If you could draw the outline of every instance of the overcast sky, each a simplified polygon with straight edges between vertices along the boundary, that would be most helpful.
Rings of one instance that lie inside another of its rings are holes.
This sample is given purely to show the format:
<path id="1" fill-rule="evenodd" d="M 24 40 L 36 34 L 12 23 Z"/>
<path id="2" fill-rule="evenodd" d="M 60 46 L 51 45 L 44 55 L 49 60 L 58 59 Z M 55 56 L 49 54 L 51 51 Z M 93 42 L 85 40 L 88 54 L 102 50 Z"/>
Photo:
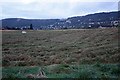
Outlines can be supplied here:
<path id="1" fill-rule="evenodd" d="M 36 19 L 48 19 L 53 18 L 51 19 L 58 18 L 65 18 L 75 16 L 80 16 L 88 14 L 96 13 L 101 12 L 106 12 L 117 11 L 118 9 L 118 1 L 120 0 L 89 0 L 89 3 L 88 0 L 0 0 L 0 19 L 9 18 L 19 18 Z"/>

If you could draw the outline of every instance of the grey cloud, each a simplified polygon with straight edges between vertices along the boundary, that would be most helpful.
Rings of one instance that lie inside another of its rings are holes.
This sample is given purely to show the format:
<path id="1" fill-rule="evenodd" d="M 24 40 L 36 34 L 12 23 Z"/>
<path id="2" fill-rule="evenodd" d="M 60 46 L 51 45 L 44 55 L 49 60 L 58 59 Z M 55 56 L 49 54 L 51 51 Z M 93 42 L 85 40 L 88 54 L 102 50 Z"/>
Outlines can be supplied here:
<path id="1" fill-rule="evenodd" d="M 28 4 L 25 4 L 17 2 L 7 2 L 3 4 L 2 5 L 2 10 L 3 18 L 17 17 L 30 18 L 39 18 L 37 19 L 42 18 L 66 18 L 70 16 L 79 15 L 79 16 L 84 15 L 89 13 L 93 13 L 103 11 L 113 11 L 118 9 L 117 6 L 118 3 L 116 2 L 79 2 L 71 3 L 66 1 L 64 2 L 44 2 L 46 3 L 39 2 L 35 2 L 35 1 Z"/>

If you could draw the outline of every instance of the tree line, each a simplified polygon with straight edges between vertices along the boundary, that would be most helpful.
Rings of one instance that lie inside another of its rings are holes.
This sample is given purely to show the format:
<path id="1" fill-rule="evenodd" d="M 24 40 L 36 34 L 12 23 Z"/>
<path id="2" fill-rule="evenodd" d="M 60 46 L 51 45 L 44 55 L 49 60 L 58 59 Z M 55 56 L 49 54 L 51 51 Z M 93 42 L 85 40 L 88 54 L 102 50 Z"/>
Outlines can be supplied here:
<path id="1" fill-rule="evenodd" d="M 21 28 L 17 27 L 9 27 L 7 26 L 2 29 L 7 30 L 33 30 L 34 29 L 32 24 L 30 24 L 30 27 L 25 27 Z"/>

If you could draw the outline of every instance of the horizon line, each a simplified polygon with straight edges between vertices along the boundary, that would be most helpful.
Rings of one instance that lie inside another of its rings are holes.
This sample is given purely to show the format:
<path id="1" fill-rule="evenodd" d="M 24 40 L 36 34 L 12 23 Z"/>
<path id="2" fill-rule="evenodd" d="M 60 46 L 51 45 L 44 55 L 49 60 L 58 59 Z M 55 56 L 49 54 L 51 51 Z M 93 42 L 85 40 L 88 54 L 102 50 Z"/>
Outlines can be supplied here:
<path id="1" fill-rule="evenodd" d="M 43 20 L 56 19 L 65 19 L 75 17 L 82 17 L 95 14 L 104 13 L 119 12 L 120 10 L 115 10 L 113 11 L 106 11 L 100 12 L 90 13 L 83 15 L 81 15 L 69 16 L 65 18 L 42 18 L 36 19 L 38 18 L 34 19 L 36 18 L 28 18 L 22 17 L 24 18 L 20 17 L 10 17 L 13 19 L 28 19 L 29 20 L 30 19 L 41 20 L 39 19 Z M 0 19 L 0 20 L 9 19 L 11 18 L 2 18 L 4 19 Z"/>

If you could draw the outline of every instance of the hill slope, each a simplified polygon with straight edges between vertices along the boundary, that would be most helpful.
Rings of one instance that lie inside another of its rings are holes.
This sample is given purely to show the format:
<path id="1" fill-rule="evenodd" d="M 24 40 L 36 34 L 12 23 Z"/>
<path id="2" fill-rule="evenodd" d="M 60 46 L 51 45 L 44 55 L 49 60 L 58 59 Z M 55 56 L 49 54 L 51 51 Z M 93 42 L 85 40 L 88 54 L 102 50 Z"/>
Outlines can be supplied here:
<path id="1" fill-rule="evenodd" d="M 119 22 L 120 18 L 119 16 L 119 12 L 109 12 L 107 13 L 101 13 L 91 14 L 84 16 L 71 17 L 66 19 L 30 19 L 14 18 L 10 18 L 1 20 L 2 22 L 2 26 L 3 28 L 10 27 L 10 28 L 14 27 L 18 27 L 20 28 L 25 27 L 29 27 L 31 23 L 32 24 L 33 24 L 34 29 L 64 29 L 69 28 L 69 29 L 73 28 L 71 29 L 78 28 L 76 29 L 81 28 L 97 28 L 101 26 L 106 27 L 110 27 L 117 26 Z"/>

